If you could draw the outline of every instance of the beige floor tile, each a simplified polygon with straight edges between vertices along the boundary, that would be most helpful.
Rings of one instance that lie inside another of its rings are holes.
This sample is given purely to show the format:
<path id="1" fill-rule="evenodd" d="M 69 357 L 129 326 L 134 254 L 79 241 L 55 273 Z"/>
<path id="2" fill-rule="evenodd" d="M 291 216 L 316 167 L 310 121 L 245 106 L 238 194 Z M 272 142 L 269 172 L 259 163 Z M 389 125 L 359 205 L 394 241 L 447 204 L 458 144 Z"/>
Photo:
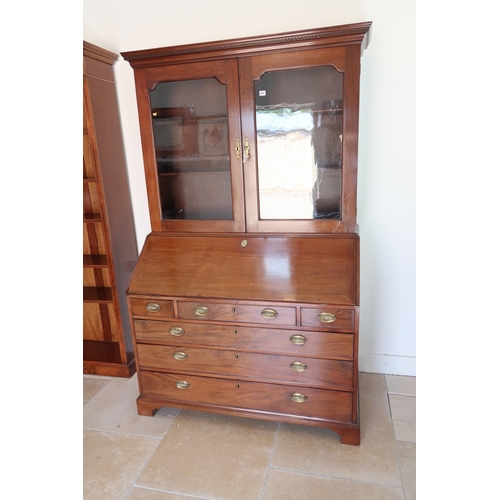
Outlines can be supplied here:
<path id="1" fill-rule="evenodd" d="M 397 441 L 416 442 L 416 421 L 396 420 L 393 419 L 393 424 L 395 433 L 395 437 Z"/>
<path id="2" fill-rule="evenodd" d="M 416 500 L 416 446 L 414 443 L 398 442 L 397 445 L 401 472 L 404 492 L 405 494 L 405 500 Z"/>
<path id="3" fill-rule="evenodd" d="M 135 374 L 131 379 L 119 378 L 114 378 L 103 388 L 97 393 L 91 401 L 87 403 L 83 410 L 83 424 L 85 428 L 120 432 L 151 437 L 162 437 L 172 423 L 179 409 L 163 408 L 158 411 L 154 417 L 142 416 L 137 414 L 136 399 L 139 394 L 137 379 Z"/>
<path id="4" fill-rule="evenodd" d="M 384 375 L 360 373 L 361 446 L 341 445 L 339 436 L 326 428 L 321 428 L 281 424 L 271 466 L 287 469 L 362 481 L 390 486 L 401 487 L 401 479 L 398 466 L 395 437 L 389 409 Z"/>
<path id="5" fill-rule="evenodd" d="M 159 443 L 158 439 L 127 435 L 116 433 L 87 430 L 83 430 L 83 500 L 122 500 L 135 481 L 143 467 Z"/>
<path id="6" fill-rule="evenodd" d="M 112 378 L 103 378 L 83 377 L 83 405 L 87 404 Z"/>
<path id="7" fill-rule="evenodd" d="M 125 500 L 200 500 L 201 497 L 195 497 L 160 491 L 156 490 L 152 490 L 139 487 L 134 487 L 130 495 Z"/>
<path id="8" fill-rule="evenodd" d="M 416 397 L 412 396 L 408 396 L 392 394 L 389 394 L 389 400 L 392 418 L 396 420 L 416 421 Z"/>
<path id="9" fill-rule="evenodd" d="M 274 469 L 270 469 L 263 500 L 388 500 L 404 500 L 403 488 L 394 488 L 381 485 L 351 481 L 328 477 Z"/>
<path id="10" fill-rule="evenodd" d="M 386 375 L 386 380 L 388 392 L 389 393 L 408 395 L 416 396 L 416 377 L 404 376 Z"/>
<path id="11" fill-rule="evenodd" d="M 136 483 L 136 485 L 199 497 L 221 500 L 255 500 L 260 499 L 279 423 L 198 412 L 181 411 Z"/>

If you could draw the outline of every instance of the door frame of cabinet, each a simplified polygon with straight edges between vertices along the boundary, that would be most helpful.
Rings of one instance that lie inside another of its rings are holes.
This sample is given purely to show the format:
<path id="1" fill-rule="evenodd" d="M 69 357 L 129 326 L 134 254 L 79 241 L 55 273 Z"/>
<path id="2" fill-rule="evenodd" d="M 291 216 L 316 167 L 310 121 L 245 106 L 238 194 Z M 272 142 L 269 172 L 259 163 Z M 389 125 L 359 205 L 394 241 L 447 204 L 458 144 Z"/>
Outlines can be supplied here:
<path id="1" fill-rule="evenodd" d="M 143 68 L 135 71 L 136 91 L 140 123 L 151 125 L 141 127 L 141 136 L 152 231 L 194 232 L 198 233 L 215 232 L 245 232 L 245 226 L 243 187 L 243 179 L 241 158 L 237 159 L 234 153 L 234 138 L 241 136 L 240 129 L 239 96 L 237 63 L 235 59 L 189 64 L 173 65 L 169 66 L 167 76 L 163 67 Z M 160 193 L 153 132 L 151 121 L 151 108 L 149 92 L 155 88 L 158 83 L 200 79 L 201 78 L 215 78 L 222 84 L 226 86 L 226 94 L 228 113 L 229 150 L 233 220 L 190 220 L 162 219 L 161 210 Z"/>

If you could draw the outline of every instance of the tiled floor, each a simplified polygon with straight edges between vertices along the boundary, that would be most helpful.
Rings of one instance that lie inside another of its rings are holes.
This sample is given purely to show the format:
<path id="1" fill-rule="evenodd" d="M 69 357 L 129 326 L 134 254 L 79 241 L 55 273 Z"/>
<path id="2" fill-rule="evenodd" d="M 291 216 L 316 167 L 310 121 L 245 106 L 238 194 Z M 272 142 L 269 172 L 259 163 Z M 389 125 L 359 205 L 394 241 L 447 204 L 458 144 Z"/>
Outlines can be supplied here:
<path id="1" fill-rule="evenodd" d="M 138 392 L 136 375 L 130 379 L 84 376 L 83 407 L 83 487 L 85 500 L 325 500 L 412 500 L 416 498 L 415 476 L 416 472 L 416 378 L 412 377 L 360 373 L 361 446 L 341 445 L 338 435 L 326 429 L 164 408 L 153 417 L 137 416 L 135 402 Z"/>

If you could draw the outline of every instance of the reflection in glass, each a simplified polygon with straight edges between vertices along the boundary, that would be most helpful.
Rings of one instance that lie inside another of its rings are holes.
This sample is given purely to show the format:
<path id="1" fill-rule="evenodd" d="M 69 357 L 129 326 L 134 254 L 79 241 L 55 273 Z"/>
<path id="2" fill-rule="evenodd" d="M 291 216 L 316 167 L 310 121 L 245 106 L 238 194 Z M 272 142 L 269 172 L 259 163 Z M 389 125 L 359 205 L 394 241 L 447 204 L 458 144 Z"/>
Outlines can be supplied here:
<path id="1" fill-rule="evenodd" d="M 342 135 L 342 115 L 343 75 L 330 66 L 316 68 L 268 72 L 255 84 L 259 195 L 260 219 L 297 219 L 340 218 L 341 207 Z"/>
<path id="2" fill-rule="evenodd" d="M 232 207 L 226 93 L 225 86 L 213 78 L 175 82 L 165 82 L 157 85 L 150 93 L 151 111 L 162 215 L 163 219 L 219 220 L 224 219 L 232 219 Z"/>

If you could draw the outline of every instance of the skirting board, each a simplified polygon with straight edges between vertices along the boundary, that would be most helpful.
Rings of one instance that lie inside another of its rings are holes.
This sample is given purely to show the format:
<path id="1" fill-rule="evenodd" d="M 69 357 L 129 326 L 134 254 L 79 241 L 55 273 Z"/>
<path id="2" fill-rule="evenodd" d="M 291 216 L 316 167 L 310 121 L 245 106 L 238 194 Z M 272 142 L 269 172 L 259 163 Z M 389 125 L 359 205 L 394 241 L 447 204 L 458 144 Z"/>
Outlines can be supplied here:
<path id="1" fill-rule="evenodd" d="M 358 360 L 359 372 L 377 373 L 391 375 L 397 375 L 416 376 L 416 357 L 388 355 L 365 353 L 360 352 Z"/>

